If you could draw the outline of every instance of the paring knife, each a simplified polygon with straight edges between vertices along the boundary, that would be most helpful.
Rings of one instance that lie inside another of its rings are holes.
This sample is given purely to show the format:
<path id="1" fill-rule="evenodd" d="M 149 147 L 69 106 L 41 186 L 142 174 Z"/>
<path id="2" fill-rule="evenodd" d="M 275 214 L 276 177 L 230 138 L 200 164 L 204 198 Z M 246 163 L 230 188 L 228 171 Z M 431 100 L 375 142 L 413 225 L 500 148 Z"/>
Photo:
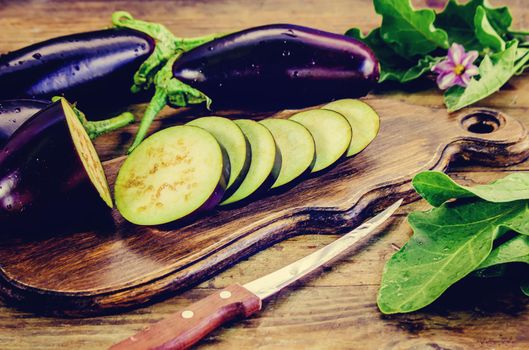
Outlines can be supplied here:
<path id="1" fill-rule="evenodd" d="M 401 199 L 377 215 L 347 234 L 328 245 L 309 255 L 276 271 L 244 285 L 234 284 L 191 305 L 185 309 L 145 328 L 136 334 L 112 346 L 109 350 L 142 350 L 151 349 L 162 350 L 185 349 L 189 347 L 223 324 L 232 320 L 237 317 L 248 317 L 261 309 L 262 301 L 277 293 L 298 280 L 308 275 L 327 263 L 335 259 L 373 231 L 390 217 L 402 203 Z"/>

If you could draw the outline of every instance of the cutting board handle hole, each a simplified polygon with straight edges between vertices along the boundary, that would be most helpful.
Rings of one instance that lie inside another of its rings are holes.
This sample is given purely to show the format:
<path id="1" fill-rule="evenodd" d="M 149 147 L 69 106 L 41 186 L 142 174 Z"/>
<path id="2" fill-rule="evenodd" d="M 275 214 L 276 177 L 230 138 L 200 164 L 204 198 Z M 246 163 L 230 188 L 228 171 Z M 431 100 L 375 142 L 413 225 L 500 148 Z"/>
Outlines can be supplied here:
<path id="1" fill-rule="evenodd" d="M 493 110 L 486 110 L 482 109 L 484 110 L 479 110 L 467 115 L 462 118 L 461 123 L 462 127 L 469 132 L 479 134 L 487 134 L 495 132 L 503 126 L 505 122 L 505 118 L 498 112 Z"/>

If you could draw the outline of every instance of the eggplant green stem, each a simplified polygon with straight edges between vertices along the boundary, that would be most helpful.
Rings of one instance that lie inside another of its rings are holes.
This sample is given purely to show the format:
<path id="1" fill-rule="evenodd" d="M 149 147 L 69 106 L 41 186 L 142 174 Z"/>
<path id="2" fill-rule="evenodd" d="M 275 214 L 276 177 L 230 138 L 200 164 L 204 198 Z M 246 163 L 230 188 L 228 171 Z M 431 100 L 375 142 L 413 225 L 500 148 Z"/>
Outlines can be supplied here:
<path id="1" fill-rule="evenodd" d="M 135 119 L 134 115 L 129 112 L 124 112 L 116 116 L 108 119 L 97 121 L 88 121 L 83 125 L 88 134 L 91 139 L 94 139 L 102 135 L 119 129 L 130 124 L 134 123 Z"/>
<path id="2" fill-rule="evenodd" d="M 139 31 L 145 33 L 155 40 L 156 44 L 153 52 L 140 67 L 134 76 L 131 91 L 135 93 L 140 91 L 149 89 L 153 81 L 155 75 L 166 63 L 169 59 L 180 52 L 185 52 L 203 44 L 223 36 L 223 35 L 214 34 L 192 38 L 180 38 L 176 37 L 162 24 L 148 22 L 135 19 L 130 13 L 123 11 L 118 11 L 113 13 L 112 18 L 113 25 L 118 28 L 127 28 Z"/>
<path id="3" fill-rule="evenodd" d="M 129 154 L 144 140 L 153 121 L 158 113 L 167 105 L 178 107 L 184 107 L 190 104 L 199 104 L 205 102 L 209 110 L 212 101 L 209 97 L 200 91 L 189 86 L 174 78 L 172 71 L 172 67 L 174 63 L 179 56 L 179 54 L 172 57 L 160 71 L 156 75 L 154 79 L 155 87 L 155 93 L 150 102 L 143 116 L 138 130 L 133 143 L 128 150 Z"/>
<path id="4" fill-rule="evenodd" d="M 90 139 L 94 139 L 102 135 L 116 130 L 133 123 L 136 120 L 133 114 L 129 112 L 125 112 L 118 115 L 114 117 L 108 119 L 96 121 L 88 121 L 84 113 L 77 109 L 75 105 L 70 104 L 70 105 L 81 123 L 86 131 Z M 55 102 L 63 97 L 56 96 L 52 98 L 52 102 Z"/>

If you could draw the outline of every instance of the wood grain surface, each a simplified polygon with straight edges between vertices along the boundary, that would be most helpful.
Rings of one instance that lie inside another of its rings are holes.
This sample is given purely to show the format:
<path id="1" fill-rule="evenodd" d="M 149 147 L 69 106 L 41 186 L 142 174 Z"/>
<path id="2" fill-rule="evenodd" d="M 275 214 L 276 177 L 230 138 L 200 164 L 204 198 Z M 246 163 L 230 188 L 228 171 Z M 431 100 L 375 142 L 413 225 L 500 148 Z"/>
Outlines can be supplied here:
<path id="1" fill-rule="evenodd" d="M 381 130 L 373 143 L 357 156 L 343 160 L 331 169 L 310 177 L 286 189 L 265 193 L 258 198 L 231 208 L 219 208 L 182 223 L 165 228 L 130 225 L 115 209 L 113 227 L 95 231 L 62 234 L 44 233 L 39 237 L 21 238 L 14 232 L 6 232 L 11 238 L 4 238 L 0 243 L 0 292 L 6 300 L 24 309 L 45 314 L 83 316 L 115 312 L 170 296 L 202 281 L 228 266 L 275 243 L 301 233 L 324 234 L 345 232 L 400 198 L 408 202 L 418 199 L 410 184 L 413 174 L 430 169 L 445 170 L 450 163 L 458 159 L 468 159 L 481 164 L 504 166 L 520 162 L 529 156 L 529 135 L 522 123 L 492 109 L 471 108 L 449 116 L 445 109 L 413 105 L 390 99 L 368 97 L 366 101 L 380 114 Z M 111 188 L 124 157 L 118 157 L 104 163 Z M 121 134 L 134 135 L 136 125 L 116 133 L 113 138 L 95 140 L 108 149 L 117 149 L 113 139 L 119 139 Z M 490 125 L 489 133 L 475 133 L 468 131 Z M 282 111 L 272 117 L 287 118 L 294 111 Z"/>
<path id="2" fill-rule="evenodd" d="M 412 234 L 403 217 L 411 210 L 428 208 L 424 202 L 418 202 L 402 208 L 397 220 L 361 251 L 328 269 L 299 288 L 285 291 L 264 305 L 265 309 L 253 318 L 232 324 L 216 332 L 199 344 L 204 348 L 248 349 L 252 348 L 341 349 L 523 349 L 529 347 L 529 335 L 525 330 L 529 325 L 529 304 L 513 286 L 507 284 L 472 292 L 472 286 L 460 285 L 428 309 L 408 315 L 384 316 L 377 311 L 375 300 L 383 264 Z M 380 21 L 375 15 L 370 1 L 350 0 L 293 2 L 289 1 L 160 1 L 144 2 L 122 1 L 116 2 L 94 1 L 83 2 L 53 1 L 0 1 L 0 51 L 7 51 L 35 41 L 63 34 L 106 26 L 111 10 L 126 9 L 143 18 L 163 22 L 173 31 L 186 37 L 207 32 L 237 29 L 263 23 L 290 22 L 341 32 L 354 25 L 364 28 L 374 27 Z M 238 264 L 190 290 L 162 302 L 119 315 L 79 319 L 69 319 L 39 316 L 2 305 L 0 309 L 0 349 L 94 349 L 105 348 L 140 329 L 146 324 L 157 320 L 212 292 L 235 282 L 245 283 L 310 253 L 335 239 L 337 235 L 302 235 L 277 244 Z M 521 77 L 513 80 L 500 92 L 479 104 L 499 109 L 528 125 L 529 78 Z M 527 163 L 493 170 L 474 165 L 455 168 L 451 174 L 464 184 L 484 183 L 503 176 L 511 171 L 529 171 Z M 377 92 L 377 98 L 401 101 L 421 106 L 442 108 L 442 97 L 436 90 L 428 89 L 423 91 Z M 493 1 L 494 4 L 509 4 L 513 9 L 516 27 L 529 26 L 524 0 L 514 1 Z M 168 109 L 164 115 L 174 113 Z"/>

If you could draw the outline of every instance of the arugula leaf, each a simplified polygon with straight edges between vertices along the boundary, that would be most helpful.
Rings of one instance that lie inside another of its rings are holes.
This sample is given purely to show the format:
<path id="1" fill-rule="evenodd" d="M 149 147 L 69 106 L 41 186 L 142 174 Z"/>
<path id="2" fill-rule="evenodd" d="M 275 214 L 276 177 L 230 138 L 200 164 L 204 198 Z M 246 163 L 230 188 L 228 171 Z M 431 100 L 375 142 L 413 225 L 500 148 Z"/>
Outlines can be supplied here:
<path id="1" fill-rule="evenodd" d="M 411 4 L 410 0 L 374 0 L 375 11 L 383 17 L 380 29 L 380 35 L 385 42 L 393 47 L 397 53 L 406 58 L 411 58 L 416 55 L 424 55 L 433 51 L 438 48 L 448 49 L 448 37 L 444 30 L 438 29 L 434 27 L 435 12 L 429 9 L 419 10 L 414 10 Z"/>
<path id="2" fill-rule="evenodd" d="M 488 56 L 485 56 L 479 67 L 479 81 L 473 78 L 465 89 L 458 86 L 453 87 L 447 90 L 445 94 L 445 103 L 449 112 L 453 112 L 476 102 L 492 94 L 497 91 L 517 72 L 519 67 L 515 66 L 515 61 L 518 44 L 518 40 L 513 40 L 507 44 L 506 50 L 492 56 L 494 61 Z"/>
<path id="3" fill-rule="evenodd" d="M 474 25 L 474 19 L 477 5 L 478 7 L 484 0 L 474 0 L 464 5 L 460 5 L 456 0 L 450 0 L 447 4 L 444 11 L 437 15 L 435 22 L 436 27 L 441 28 L 447 32 L 450 45 L 454 42 L 463 45 L 468 50 L 480 50 L 481 46 L 475 34 Z"/>
<path id="4" fill-rule="evenodd" d="M 475 33 L 477 38 L 483 47 L 490 48 L 495 51 L 501 51 L 505 50 L 505 42 L 496 31 L 491 24 L 487 18 L 486 9 L 482 6 L 478 6 L 475 14 L 474 21 Z"/>
<path id="5" fill-rule="evenodd" d="M 438 57 L 426 56 L 415 63 L 402 57 L 390 46 L 384 42 L 380 35 L 380 28 L 375 29 L 365 36 L 362 33 L 358 28 L 352 28 L 344 34 L 348 36 L 364 42 L 373 50 L 379 61 L 381 69 L 379 80 L 380 83 L 389 80 L 398 81 L 404 83 L 414 80 L 429 72 L 436 63 L 441 61 L 444 57 Z"/>
<path id="6" fill-rule="evenodd" d="M 482 269 L 501 264 L 516 262 L 526 263 L 529 264 L 529 236 L 518 235 L 513 238 L 493 249 L 489 255 L 478 267 L 478 269 Z"/>
<path id="7" fill-rule="evenodd" d="M 476 27 L 475 20 L 477 8 L 480 7 L 485 11 L 487 19 L 493 30 L 501 36 L 506 34 L 512 22 L 512 17 L 508 8 L 509 7 L 491 8 L 485 0 L 472 0 L 465 4 L 461 4 L 456 0 L 449 0 L 443 12 L 439 13 L 436 18 L 435 23 L 436 27 L 443 29 L 447 32 L 450 44 L 455 42 L 462 45 L 468 50 L 477 50 L 481 51 L 482 47 L 476 35 Z"/>
<path id="8" fill-rule="evenodd" d="M 476 269 L 486 258 L 492 250 L 493 241 L 507 231 L 512 230 L 529 235 L 527 228 L 520 225 L 520 220 L 529 221 L 528 201 L 520 201 L 505 203 L 492 203 L 480 200 L 454 205 L 445 204 L 428 212 L 414 212 L 409 215 L 408 220 L 414 232 L 408 243 L 387 262 L 384 271 L 377 301 L 380 310 L 387 314 L 409 312 L 419 309 L 433 302 L 450 286 Z"/>
<path id="9" fill-rule="evenodd" d="M 362 33 L 358 28 L 352 28 L 344 34 L 348 36 L 364 42 L 373 50 L 380 64 L 381 70 L 379 79 L 379 83 L 389 80 L 396 81 L 403 83 L 412 81 L 430 72 L 435 64 L 446 58 L 444 57 L 433 57 L 428 55 L 419 60 L 415 64 L 413 61 L 402 58 L 394 49 L 384 42 L 380 35 L 380 28 L 375 29 L 365 36 Z"/>
<path id="10" fill-rule="evenodd" d="M 364 36 L 358 28 L 354 28 L 347 31 L 345 35 L 361 41 L 368 45 L 374 52 L 380 64 L 383 72 L 386 69 L 399 69 L 396 67 L 409 66 L 413 63 L 399 56 L 393 48 L 384 42 L 380 35 L 380 29 L 378 28 L 371 31 L 368 35 Z"/>
<path id="11" fill-rule="evenodd" d="M 522 74 L 529 65 L 527 57 L 529 57 L 529 49 L 524 47 L 522 48 L 518 48 L 517 53 L 516 62 L 517 71 L 516 69 L 515 75 L 519 75 Z"/>
<path id="12" fill-rule="evenodd" d="M 425 74 L 430 73 L 432 68 L 438 63 L 445 59 L 445 56 L 437 57 L 433 57 L 428 55 L 418 61 L 417 64 L 406 69 L 390 68 L 382 69 L 380 76 L 379 82 L 382 82 L 388 80 L 398 81 L 402 83 L 406 83 L 414 80 L 419 78 Z"/>
<path id="13" fill-rule="evenodd" d="M 494 28 L 497 33 L 502 36 L 508 33 L 509 29 L 512 24 L 512 16 L 510 10 L 507 6 L 494 8 L 489 7 L 487 0 L 473 0 L 476 2 L 481 2 L 480 5 L 484 7 L 487 13 L 487 17 L 491 24 Z"/>
<path id="14" fill-rule="evenodd" d="M 470 187 L 459 185 L 447 175 L 441 172 L 435 171 L 427 171 L 417 174 L 412 181 L 412 185 L 419 194 L 432 205 L 436 207 L 451 199 L 456 199 L 472 197 L 478 197 L 490 202 L 507 202 L 526 199 L 529 199 L 529 173 L 524 173 L 516 172 L 489 184 L 481 185 Z"/>

